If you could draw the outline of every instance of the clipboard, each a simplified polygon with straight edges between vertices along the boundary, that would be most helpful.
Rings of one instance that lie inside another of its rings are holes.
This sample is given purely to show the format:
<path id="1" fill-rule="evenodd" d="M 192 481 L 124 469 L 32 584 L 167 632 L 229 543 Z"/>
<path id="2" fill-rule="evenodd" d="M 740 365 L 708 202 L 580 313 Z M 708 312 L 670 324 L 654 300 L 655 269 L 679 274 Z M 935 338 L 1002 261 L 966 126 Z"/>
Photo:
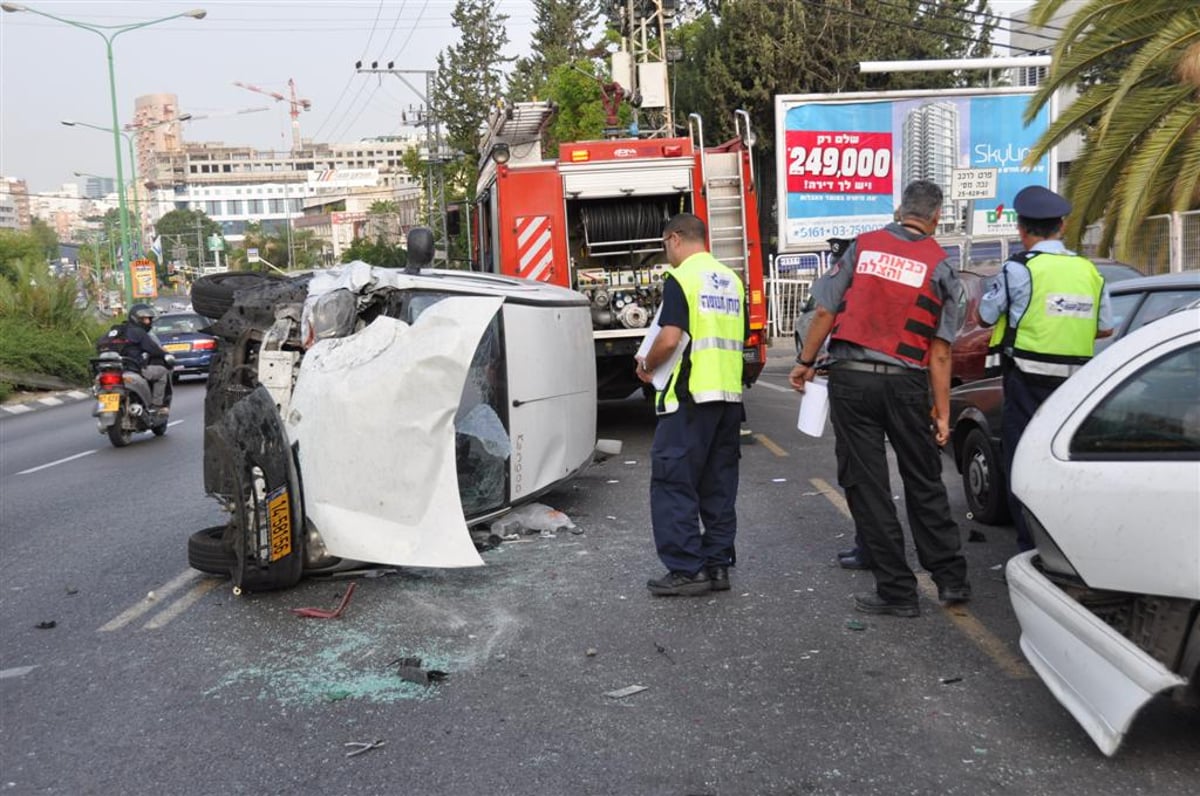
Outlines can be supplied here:
<path id="1" fill-rule="evenodd" d="M 671 375 L 682 356 L 690 341 L 690 337 L 685 330 L 681 336 L 679 343 L 668 359 L 655 369 L 652 374 L 652 383 L 656 390 L 660 391 L 665 389 Z M 643 359 L 649 353 L 662 328 L 659 323 L 659 317 L 661 313 L 661 306 L 659 307 L 636 354 L 636 358 Z"/>

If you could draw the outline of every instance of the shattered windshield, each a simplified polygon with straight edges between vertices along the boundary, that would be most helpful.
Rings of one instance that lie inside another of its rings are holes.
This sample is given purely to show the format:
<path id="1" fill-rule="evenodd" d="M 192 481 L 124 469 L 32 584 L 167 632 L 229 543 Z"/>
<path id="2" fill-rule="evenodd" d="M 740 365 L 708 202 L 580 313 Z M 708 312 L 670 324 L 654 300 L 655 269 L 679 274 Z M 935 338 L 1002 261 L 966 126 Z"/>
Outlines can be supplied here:
<path id="1" fill-rule="evenodd" d="M 507 502 L 508 462 L 511 452 L 506 405 L 506 373 L 503 344 L 501 314 L 497 313 L 489 324 L 473 356 L 455 418 L 456 465 L 463 512 L 466 517 L 477 516 L 502 507 Z M 415 291 L 408 296 L 402 311 L 402 319 L 409 323 L 415 322 L 422 312 L 442 300 L 456 294 Z"/>

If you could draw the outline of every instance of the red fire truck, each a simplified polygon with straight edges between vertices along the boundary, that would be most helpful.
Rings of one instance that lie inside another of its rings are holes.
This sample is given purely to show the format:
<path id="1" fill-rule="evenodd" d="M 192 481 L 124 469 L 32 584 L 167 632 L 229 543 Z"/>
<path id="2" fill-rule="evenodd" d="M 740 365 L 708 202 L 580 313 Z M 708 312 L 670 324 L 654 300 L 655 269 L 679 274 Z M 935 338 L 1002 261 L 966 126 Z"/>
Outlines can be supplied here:
<path id="1" fill-rule="evenodd" d="M 555 114 L 553 102 L 523 102 L 494 111 L 481 144 L 480 177 L 470 219 L 474 268 L 558 284 L 580 291 L 591 300 L 599 398 L 624 398 L 640 387 L 633 358 L 661 301 L 661 279 L 669 267 L 661 242 L 663 225 L 674 213 L 692 212 L 707 222 L 711 252 L 740 275 L 746 288 L 751 332 L 744 349 L 746 383 L 756 381 L 765 361 L 766 306 L 764 297 L 763 264 L 756 199 L 758 190 L 751 157 L 753 140 L 748 113 L 736 112 L 737 137 L 721 146 L 705 147 L 701 117 L 691 114 L 688 137 L 608 139 L 561 144 L 557 161 L 542 158 L 542 135 Z"/>

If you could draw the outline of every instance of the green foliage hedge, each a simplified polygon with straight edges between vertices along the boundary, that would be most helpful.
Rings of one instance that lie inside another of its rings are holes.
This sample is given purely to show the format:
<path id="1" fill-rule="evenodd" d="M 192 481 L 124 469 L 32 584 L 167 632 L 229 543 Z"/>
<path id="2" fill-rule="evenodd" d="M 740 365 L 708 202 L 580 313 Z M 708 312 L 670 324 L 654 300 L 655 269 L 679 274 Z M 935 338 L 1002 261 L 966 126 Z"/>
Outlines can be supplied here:
<path id="1" fill-rule="evenodd" d="M 38 328 L 19 318 L 0 317 L 0 370 L 50 376 L 83 386 L 91 380 L 88 361 L 94 354 L 94 341 L 103 331 L 97 325 L 92 336 L 78 329 Z"/>
<path id="2" fill-rule="evenodd" d="M 80 288 L 74 276 L 55 276 L 39 254 L 29 255 L 31 235 L 27 233 L 13 233 L 0 237 L 0 310 L 0 370 L 15 375 L 7 378 L 17 384 L 0 385 L 0 401 L 10 393 L 12 387 L 36 388 L 47 383 L 46 377 L 73 385 L 86 385 L 90 379 L 88 360 L 93 356 L 94 342 L 108 326 L 96 318 L 91 308 L 80 302 Z M 19 384 L 21 376 L 28 376 L 31 384 Z"/>

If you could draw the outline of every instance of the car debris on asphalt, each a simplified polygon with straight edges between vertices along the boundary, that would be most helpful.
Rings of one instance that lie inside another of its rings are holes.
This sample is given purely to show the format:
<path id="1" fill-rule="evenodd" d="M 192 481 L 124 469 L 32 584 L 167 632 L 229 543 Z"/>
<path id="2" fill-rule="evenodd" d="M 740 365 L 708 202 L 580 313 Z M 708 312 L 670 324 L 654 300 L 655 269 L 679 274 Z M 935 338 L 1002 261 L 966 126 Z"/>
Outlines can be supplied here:
<path id="1" fill-rule="evenodd" d="M 290 609 L 293 614 L 305 618 L 335 619 L 340 617 L 348 605 L 352 595 L 356 587 L 356 582 L 351 582 L 348 586 L 339 603 L 336 609 L 331 611 L 329 610 L 310 607 L 294 608 Z"/>

